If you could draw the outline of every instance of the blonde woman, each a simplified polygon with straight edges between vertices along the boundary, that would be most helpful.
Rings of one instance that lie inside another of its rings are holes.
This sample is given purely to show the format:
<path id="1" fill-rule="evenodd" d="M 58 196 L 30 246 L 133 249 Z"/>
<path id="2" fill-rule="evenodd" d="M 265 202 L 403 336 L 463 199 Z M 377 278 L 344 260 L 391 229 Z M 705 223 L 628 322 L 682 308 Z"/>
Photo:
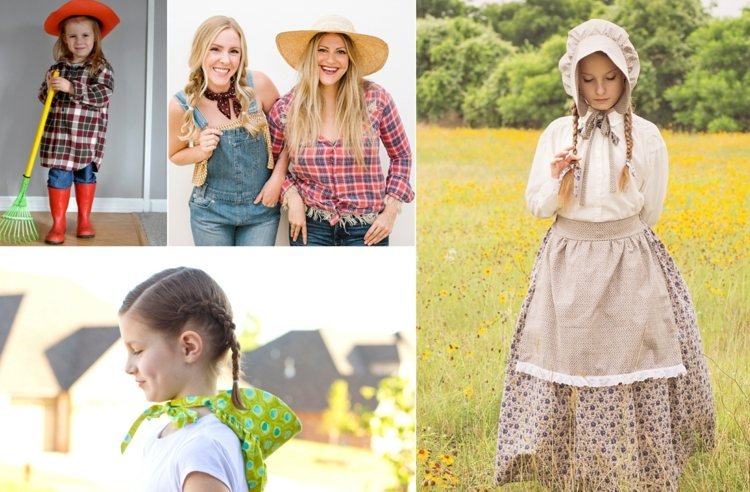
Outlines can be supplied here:
<path id="1" fill-rule="evenodd" d="M 308 245 L 332 245 L 355 246 L 386 245 L 402 203 L 412 201 L 414 193 L 409 183 L 412 157 L 407 136 L 392 98 L 382 87 L 362 78 L 382 68 L 388 56 L 388 46 L 381 38 L 357 33 L 349 20 L 339 16 L 328 16 L 319 20 L 311 30 L 282 32 L 276 38 L 278 49 L 286 61 L 299 72 L 299 83 L 275 104 L 269 116 L 274 155 L 282 162 L 289 160 L 289 174 L 282 187 L 283 202 L 288 206 L 291 244 L 295 246 Z M 384 177 L 380 162 L 378 141 L 382 141 L 390 158 L 388 176 Z"/>
<path id="2" fill-rule="evenodd" d="M 280 217 L 278 203 L 280 191 L 286 172 L 286 162 L 276 167 L 270 151 L 270 137 L 264 112 L 269 111 L 279 96 L 277 89 L 264 73 L 247 70 L 247 50 L 244 32 L 233 18 L 216 16 L 203 21 L 195 33 L 189 61 L 190 75 L 184 90 L 176 94 L 169 104 L 169 158 L 176 165 L 196 164 L 193 176 L 194 189 L 189 202 L 192 235 L 195 245 L 229 246 L 234 245 L 274 245 Z"/>

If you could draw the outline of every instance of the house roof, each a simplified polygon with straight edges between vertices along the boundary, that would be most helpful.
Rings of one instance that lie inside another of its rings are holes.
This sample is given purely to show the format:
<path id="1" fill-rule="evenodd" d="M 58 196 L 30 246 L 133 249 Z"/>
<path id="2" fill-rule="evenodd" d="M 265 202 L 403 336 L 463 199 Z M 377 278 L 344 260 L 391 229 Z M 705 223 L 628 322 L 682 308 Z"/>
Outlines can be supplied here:
<path id="1" fill-rule="evenodd" d="M 14 321 L 20 304 L 23 297 L 22 295 L 4 295 L 0 297 L 0 357 L 2 357 L 3 351 L 10 332 L 11 327 Z"/>
<path id="2" fill-rule="evenodd" d="M 365 337 L 350 332 L 344 333 L 325 330 L 291 331 L 261 347 L 242 355 L 242 369 L 244 379 L 253 385 L 269 391 L 279 396 L 295 410 L 315 412 L 328 408 L 327 397 L 331 384 L 338 379 L 347 381 L 352 404 L 361 404 L 371 409 L 377 404 L 374 400 L 366 400 L 359 390 L 364 386 L 376 386 L 385 375 L 375 373 L 371 370 L 374 364 L 392 363 L 397 367 L 401 359 L 397 345 L 400 341 L 400 337 L 390 334 Z"/>
<path id="3" fill-rule="evenodd" d="M 97 360 L 119 339 L 119 330 L 117 326 L 95 327 L 81 328 L 61 340 L 46 350 L 45 354 L 61 389 L 68 390 L 86 371 Z"/>
<path id="4" fill-rule="evenodd" d="M 101 354 L 94 352 L 84 354 L 86 347 L 99 348 L 108 338 L 101 333 L 111 333 L 117 325 L 116 309 L 69 279 L 59 277 L 0 271 L 0 298 L 16 296 L 20 298 L 0 360 L 0 391 L 7 392 L 15 396 L 43 398 L 53 397 L 69 387 L 72 375 L 77 372 L 79 377 Z M 78 336 L 72 335 L 84 327 L 107 327 L 109 331 L 82 331 Z M 94 347 L 88 344 L 88 335 L 93 335 Z M 75 347 L 84 342 L 85 347 Z M 54 347 L 49 356 L 46 352 Z M 59 361 L 67 358 L 72 362 Z"/>

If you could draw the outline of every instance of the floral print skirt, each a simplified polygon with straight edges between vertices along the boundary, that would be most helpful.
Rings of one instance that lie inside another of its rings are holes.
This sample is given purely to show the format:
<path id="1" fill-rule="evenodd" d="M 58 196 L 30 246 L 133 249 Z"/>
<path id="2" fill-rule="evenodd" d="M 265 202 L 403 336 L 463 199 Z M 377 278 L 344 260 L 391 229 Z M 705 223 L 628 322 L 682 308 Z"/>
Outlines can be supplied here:
<path id="1" fill-rule="evenodd" d="M 680 352 L 686 373 L 676 377 L 653 378 L 631 383 L 597 387 L 560 384 L 516 371 L 520 344 L 536 287 L 541 260 L 550 242 L 551 230 L 547 233 L 537 254 L 529 289 L 521 308 L 509 356 L 499 420 L 496 478 L 498 484 L 527 480 L 537 480 L 552 490 L 624 491 L 629 490 L 676 490 L 681 467 L 693 453 L 712 448 L 714 441 L 715 415 L 711 388 L 692 302 L 685 283 L 665 247 L 649 227 L 644 225 L 644 235 L 665 279 L 677 330 Z"/>

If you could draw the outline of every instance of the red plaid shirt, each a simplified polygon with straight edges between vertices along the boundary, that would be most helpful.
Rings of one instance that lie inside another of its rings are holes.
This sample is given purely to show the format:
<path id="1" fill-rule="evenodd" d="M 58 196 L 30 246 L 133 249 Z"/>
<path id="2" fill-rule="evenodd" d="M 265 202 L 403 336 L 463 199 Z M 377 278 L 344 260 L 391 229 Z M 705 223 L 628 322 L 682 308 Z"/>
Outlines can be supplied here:
<path id="1" fill-rule="evenodd" d="M 59 70 L 60 76 L 70 81 L 72 85 L 73 94 L 59 92 L 55 94 L 42 137 L 40 154 L 42 166 L 72 171 L 79 170 L 92 163 L 98 172 L 102 161 L 108 118 L 109 101 L 114 87 L 112 67 L 106 64 L 95 74 L 91 74 L 89 65 L 71 65 L 65 62 L 58 62 L 49 69 Z M 44 103 L 47 93 L 47 85 L 45 80 L 39 90 L 39 99 Z"/>
<path id="2" fill-rule="evenodd" d="M 331 142 L 320 136 L 314 146 L 303 147 L 294 160 L 290 160 L 289 173 L 282 187 L 282 195 L 293 185 L 297 188 L 306 206 L 332 212 L 331 225 L 336 224 L 340 219 L 341 214 L 361 214 L 380 213 L 384 207 L 384 199 L 387 193 L 403 202 L 413 201 L 414 193 L 409 182 L 412 156 L 408 140 L 397 110 L 390 94 L 377 84 L 368 82 L 364 92 L 373 137 L 364 142 L 363 149 L 364 165 L 358 166 L 353 155 L 339 141 Z M 274 160 L 278 158 L 285 145 L 286 116 L 294 94 L 293 90 L 276 102 L 268 116 Z M 378 139 L 382 141 L 390 159 L 387 179 L 383 174 L 380 160 Z"/>

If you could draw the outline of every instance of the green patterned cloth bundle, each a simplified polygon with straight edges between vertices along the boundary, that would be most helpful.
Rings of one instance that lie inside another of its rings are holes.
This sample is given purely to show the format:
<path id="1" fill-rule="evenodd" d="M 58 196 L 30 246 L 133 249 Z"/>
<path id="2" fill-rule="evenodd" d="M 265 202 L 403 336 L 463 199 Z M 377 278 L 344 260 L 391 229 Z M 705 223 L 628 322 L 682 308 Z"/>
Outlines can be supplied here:
<path id="1" fill-rule="evenodd" d="M 157 418 L 165 414 L 169 416 L 176 427 L 181 428 L 198 420 L 198 413 L 192 408 L 205 406 L 222 422 L 233 430 L 240 440 L 242 452 L 245 463 L 245 472 L 249 491 L 262 491 L 266 482 L 266 469 L 264 461 L 267 457 L 301 430 L 301 422 L 288 405 L 275 395 L 257 388 L 240 389 L 240 398 L 246 410 L 240 410 L 233 405 L 231 399 L 231 390 L 223 391 L 212 397 L 198 396 L 190 396 L 153 405 L 145 410 L 135 421 L 121 444 L 121 452 L 125 451 L 141 423 L 147 419 Z"/>

